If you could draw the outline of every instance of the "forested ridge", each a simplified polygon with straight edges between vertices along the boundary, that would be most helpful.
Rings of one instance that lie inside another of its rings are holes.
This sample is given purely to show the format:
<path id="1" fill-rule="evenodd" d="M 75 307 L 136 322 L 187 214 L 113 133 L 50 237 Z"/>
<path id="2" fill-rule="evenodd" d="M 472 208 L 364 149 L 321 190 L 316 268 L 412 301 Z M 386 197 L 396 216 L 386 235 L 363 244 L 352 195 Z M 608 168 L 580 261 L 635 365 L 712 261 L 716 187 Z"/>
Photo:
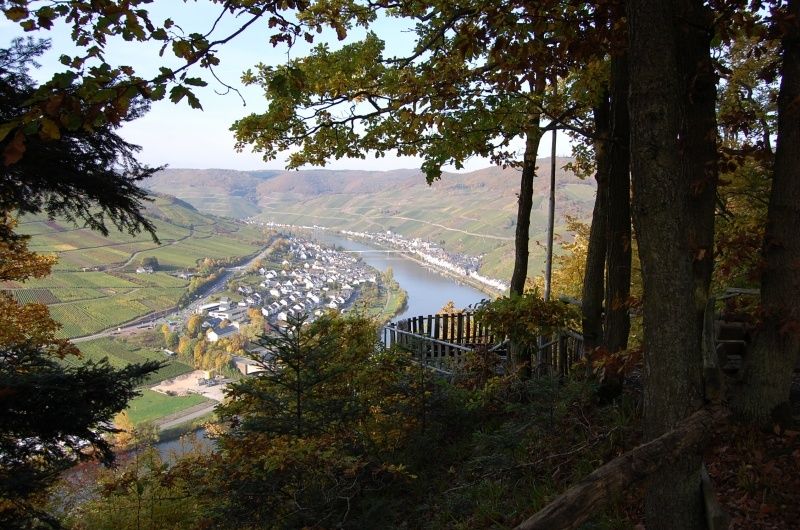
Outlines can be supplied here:
<path id="1" fill-rule="evenodd" d="M 144 528 L 473 528 L 477 527 L 698 529 L 705 528 L 792 528 L 798 519 L 800 451 L 796 368 L 800 344 L 800 1 L 627 0 L 602 2 L 427 2 L 335 0 L 250 1 L 210 0 L 220 15 L 195 33 L 149 13 L 147 0 L 69 1 L 0 0 L 6 18 L 34 35 L 67 24 L 78 51 L 61 57 L 62 69 L 49 81 L 36 84 L 27 71 L 48 44 L 19 38 L 0 52 L 0 207 L 0 281 L 46 276 L 53 259 L 32 253 L 16 228 L 18 214 L 61 216 L 104 233 L 112 229 L 158 234 L 144 215 L 142 181 L 157 170 L 136 162 L 137 148 L 118 137 L 117 129 L 163 99 L 201 109 L 196 89 L 213 82 L 235 90 L 218 77 L 223 47 L 243 31 L 262 31 L 272 46 L 314 43 L 310 52 L 277 65 L 258 64 L 243 74 L 242 83 L 262 88 L 267 104 L 232 124 L 238 149 L 255 148 L 267 161 L 286 155 L 288 170 L 349 157 L 418 156 L 427 182 L 440 180 L 444 165 L 459 168 L 473 155 L 519 170 L 511 293 L 479 309 L 477 318 L 507 339 L 507 358 L 480 348 L 447 381 L 426 369 L 410 353 L 378 343 L 375 323 L 360 315 L 328 315 L 307 324 L 302 316 L 262 338 L 261 372 L 233 384 L 208 429 L 217 450 L 194 452 L 168 466 L 136 431 L 123 438 L 135 449 L 122 465 L 78 486 L 91 491 L 76 504 L 58 501 L 58 473 L 83 460 L 113 461 L 111 417 L 134 395 L 136 383 L 160 367 L 156 362 L 116 370 L 104 362 L 66 366 L 57 359 L 76 354 L 42 306 L 0 297 L 0 521 L 6 527 Z M 574 228 L 550 280 L 528 277 L 537 153 L 541 139 L 557 129 L 573 137 L 572 172 L 598 183 L 591 224 Z M 105 52 L 110 40 L 158 44 L 171 62 L 149 79 Z M 565 373 L 549 372 L 540 339 L 574 328 L 582 332 L 583 358 Z M 395 56 L 376 29 L 386 18 L 409 25 L 413 51 Z"/>

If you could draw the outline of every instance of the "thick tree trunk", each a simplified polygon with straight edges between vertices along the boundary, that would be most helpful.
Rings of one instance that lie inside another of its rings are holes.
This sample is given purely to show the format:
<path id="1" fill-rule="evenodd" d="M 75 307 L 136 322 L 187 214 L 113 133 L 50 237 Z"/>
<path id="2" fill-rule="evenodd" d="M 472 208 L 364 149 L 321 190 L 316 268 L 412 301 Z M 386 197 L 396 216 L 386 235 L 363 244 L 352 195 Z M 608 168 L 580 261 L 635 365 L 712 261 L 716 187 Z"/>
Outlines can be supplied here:
<path id="1" fill-rule="evenodd" d="M 678 0 L 682 16 L 678 17 L 677 35 L 678 66 L 685 96 L 684 109 L 680 127 L 681 146 L 683 150 L 682 163 L 682 175 L 689 198 L 689 208 L 688 241 L 693 260 L 697 345 L 700 349 L 704 313 L 708 299 L 713 269 L 715 204 L 718 175 L 718 165 L 716 109 L 716 88 L 717 78 L 711 59 L 710 45 L 713 34 L 713 14 L 698 0 Z"/>
<path id="2" fill-rule="evenodd" d="M 630 295 L 631 273 L 631 256 L 630 171 L 630 137 L 627 99 L 629 86 L 627 53 L 623 52 L 612 58 L 611 69 L 611 117 L 612 121 L 608 194 L 608 226 L 607 279 L 604 346 L 609 352 L 616 352 L 627 348 L 630 326 L 628 300 Z"/>
<path id="3" fill-rule="evenodd" d="M 645 352 L 644 423 L 645 438 L 653 439 L 666 432 L 702 404 L 702 362 L 696 330 L 692 253 L 688 241 L 687 225 L 690 221 L 689 198 L 682 180 L 682 156 L 684 152 L 680 126 L 684 90 L 679 75 L 674 23 L 677 6 L 672 2 L 660 0 L 631 0 L 628 6 L 629 23 L 631 158 L 633 193 L 632 213 L 638 240 L 644 288 L 644 332 Z M 690 530 L 703 528 L 704 522 L 700 484 L 701 457 L 697 452 L 689 451 L 648 483 L 645 503 L 647 530 L 671 529 Z"/>
<path id="4" fill-rule="evenodd" d="M 530 218 L 532 207 L 533 183 L 535 176 L 537 151 L 542 134 L 539 128 L 538 118 L 526 135 L 526 145 L 523 160 L 520 189 L 518 200 L 518 211 L 515 238 L 515 255 L 514 268 L 511 281 L 510 290 L 511 294 L 523 294 L 527 274 L 529 254 L 529 240 Z"/>
<path id="5" fill-rule="evenodd" d="M 597 189 L 589 236 L 582 294 L 582 325 L 585 353 L 590 358 L 593 351 L 601 344 L 603 337 L 603 307 L 605 276 L 608 189 L 609 145 L 609 104 L 607 95 L 603 94 L 601 101 L 594 110 L 594 118 L 596 137 L 594 146 L 597 169 L 596 175 Z"/>
<path id="6" fill-rule="evenodd" d="M 792 374 L 800 347 L 800 229 L 800 120 L 800 27 L 800 0 L 789 0 L 788 7 L 791 23 L 783 39 L 782 75 L 778 100 L 778 124 L 774 171 L 763 250 L 764 269 L 761 279 L 761 304 L 764 316 L 762 325 L 755 336 L 748 352 L 745 369 L 743 393 L 736 404 L 737 413 L 749 420 L 764 424 L 778 406 L 788 401 Z"/>

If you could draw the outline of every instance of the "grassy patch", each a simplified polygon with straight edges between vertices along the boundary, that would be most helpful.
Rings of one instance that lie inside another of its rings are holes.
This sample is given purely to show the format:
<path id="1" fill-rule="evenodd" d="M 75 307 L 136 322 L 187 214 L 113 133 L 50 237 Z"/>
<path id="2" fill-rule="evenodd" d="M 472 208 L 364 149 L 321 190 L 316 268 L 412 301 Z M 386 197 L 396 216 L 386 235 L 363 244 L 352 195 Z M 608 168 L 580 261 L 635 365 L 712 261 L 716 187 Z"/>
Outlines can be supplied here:
<path id="1" fill-rule="evenodd" d="M 199 395 L 177 396 L 168 396 L 148 389 L 144 389 L 141 395 L 130 401 L 127 411 L 132 422 L 136 425 L 146 422 L 151 422 L 163 417 L 171 415 L 204 402 L 209 401 L 204 397 Z"/>

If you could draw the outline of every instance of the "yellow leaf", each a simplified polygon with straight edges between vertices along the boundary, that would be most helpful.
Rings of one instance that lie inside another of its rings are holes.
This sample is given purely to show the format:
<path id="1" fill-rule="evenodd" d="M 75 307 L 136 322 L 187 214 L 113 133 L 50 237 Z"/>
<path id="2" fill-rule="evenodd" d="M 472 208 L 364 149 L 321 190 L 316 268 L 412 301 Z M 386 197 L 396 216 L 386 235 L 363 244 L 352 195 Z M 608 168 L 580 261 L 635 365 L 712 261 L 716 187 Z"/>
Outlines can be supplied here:
<path id="1" fill-rule="evenodd" d="M 28 10 L 22 7 L 15 7 L 5 10 L 5 17 L 14 22 L 17 22 L 29 15 Z"/>
<path id="2" fill-rule="evenodd" d="M 41 123 L 40 136 L 44 139 L 58 140 L 61 137 L 60 130 L 57 124 L 53 121 L 47 118 L 44 118 Z"/>

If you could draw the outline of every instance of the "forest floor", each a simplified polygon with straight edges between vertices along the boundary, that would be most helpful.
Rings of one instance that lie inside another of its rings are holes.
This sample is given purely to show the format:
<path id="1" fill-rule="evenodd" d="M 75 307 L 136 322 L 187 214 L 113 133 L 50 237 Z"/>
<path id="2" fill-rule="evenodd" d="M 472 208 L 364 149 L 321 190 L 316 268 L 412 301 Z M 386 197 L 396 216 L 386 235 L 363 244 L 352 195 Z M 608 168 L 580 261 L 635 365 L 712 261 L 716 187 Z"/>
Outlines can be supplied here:
<path id="1" fill-rule="evenodd" d="M 717 429 L 706 448 L 704 460 L 718 500 L 724 510 L 730 517 L 729 530 L 780 530 L 800 528 L 800 420 L 800 375 L 795 374 L 792 393 L 792 404 L 794 412 L 794 424 L 782 430 L 778 426 L 771 432 L 731 422 Z M 644 529 L 644 516 L 642 506 L 643 487 L 638 487 L 628 496 L 624 510 L 637 530 Z"/>
<path id="2" fill-rule="evenodd" d="M 717 431 L 704 457 L 720 501 L 731 518 L 730 530 L 759 529 L 781 529 L 800 528 L 800 425 L 797 414 L 800 409 L 800 376 L 795 374 L 792 395 L 792 403 L 795 413 L 794 424 L 783 430 L 776 427 L 772 433 L 734 424 L 730 424 Z"/>

